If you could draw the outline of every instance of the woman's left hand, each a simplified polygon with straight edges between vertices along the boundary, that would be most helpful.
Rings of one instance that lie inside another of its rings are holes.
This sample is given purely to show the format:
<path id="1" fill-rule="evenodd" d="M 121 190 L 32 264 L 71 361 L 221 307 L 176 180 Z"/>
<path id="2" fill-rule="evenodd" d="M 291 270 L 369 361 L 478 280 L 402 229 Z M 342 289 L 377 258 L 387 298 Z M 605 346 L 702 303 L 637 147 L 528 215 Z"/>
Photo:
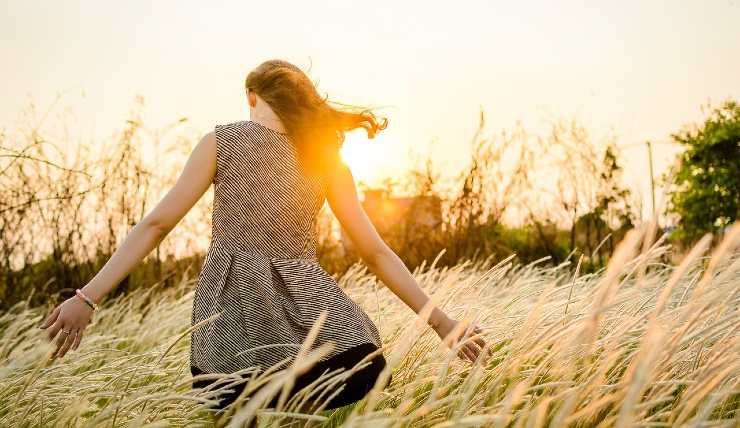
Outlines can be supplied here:
<path id="1" fill-rule="evenodd" d="M 64 356 L 70 348 L 76 350 L 79 346 L 82 337 L 83 331 L 90 322 L 93 310 L 78 297 L 73 296 L 57 306 L 39 327 L 42 329 L 48 329 L 48 340 L 56 342 L 56 349 L 51 357 L 54 358 Z"/>
<path id="2" fill-rule="evenodd" d="M 455 335 L 452 334 L 462 321 L 460 321 L 447 317 L 434 329 L 439 337 L 452 349 L 465 335 L 468 331 L 473 333 L 467 339 L 458 352 L 458 356 L 463 359 L 467 359 L 474 364 L 480 354 L 487 346 L 485 340 L 481 338 L 482 332 L 481 328 L 476 325 L 469 325 L 465 330 L 461 330 Z M 483 359 L 484 363 L 488 364 L 488 358 L 494 354 L 489 348 Z"/>

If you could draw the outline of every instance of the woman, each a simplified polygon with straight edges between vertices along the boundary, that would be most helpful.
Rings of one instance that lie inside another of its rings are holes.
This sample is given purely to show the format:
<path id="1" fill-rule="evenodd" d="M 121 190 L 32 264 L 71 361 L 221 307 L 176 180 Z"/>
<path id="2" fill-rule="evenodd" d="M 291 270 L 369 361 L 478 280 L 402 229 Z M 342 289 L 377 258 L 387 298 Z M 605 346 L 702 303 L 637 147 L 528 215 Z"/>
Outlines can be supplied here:
<path id="1" fill-rule="evenodd" d="M 331 352 L 297 380 L 293 393 L 325 372 L 341 367 L 348 369 L 375 352 L 370 364 L 347 379 L 344 390 L 324 408 L 331 409 L 360 400 L 370 391 L 386 363 L 378 330 L 364 311 L 348 297 L 316 260 L 315 219 L 325 199 L 372 272 L 417 314 L 429 300 L 398 256 L 384 243 L 365 214 L 357 198 L 353 176 L 338 154 L 346 131 L 363 127 L 371 138 L 387 126 L 367 110 L 356 112 L 331 107 L 300 68 L 281 60 L 268 60 L 249 73 L 245 84 L 251 119 L 219 126 L 204 136 L 194 149 L 175 186 L 145 218 L 137 224 L 100 272 L 73 297 L 56 307 L 40 327 L 48 329 L 48 338 L 56 344 L 55 358 L 65 355 L 69 349 L 77 349 L 95 306 L 170 232 L 213 182 L 214 186 L 213 237 L 197 282 L 193 305 L 192 325 L 200 324 L 191 334 L 191 373 L 230 373 L 253 366 L 266 368 L 294 356 L 317 318 L 325 314 L 314 345 L 332 342 Z M 462 339 L 465 332 L 439 308 L 434 308 L 428 322 L 450 347 Z M 476 336 L 461 347 L 458 356 L 475 361 L 486 343 Z M 240 390 L 221 400 L 220 409 L 233 402 Z M 466 333 L 481 334 L 479 327 L 471 326 Z M 207 382 L 196 381 L 194 387 L 206 386 Z"/>

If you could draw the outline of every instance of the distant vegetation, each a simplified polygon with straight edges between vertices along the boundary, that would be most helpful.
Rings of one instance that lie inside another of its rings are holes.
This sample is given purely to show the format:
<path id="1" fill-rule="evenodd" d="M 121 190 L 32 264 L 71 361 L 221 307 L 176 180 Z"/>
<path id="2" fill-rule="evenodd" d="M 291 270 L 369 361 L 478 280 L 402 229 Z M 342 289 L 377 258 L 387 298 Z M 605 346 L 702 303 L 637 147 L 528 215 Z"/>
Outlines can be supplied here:
<path id="1" fill-rule="evenodd" d="M 520 260 L 528 262 L 545 258 L 556 264 L 571 258 L 583 256 L 583 269 L 590 271 L 604 266 L 615 246 L 640 216 L 640 201 L 621 183 L 622 166 L 618 163 L 616 142 L 612 139 L 597 142 L 576 122 L 561 122 L 553 125 L 550 134 L 544 137 L 530 134 L 522 129 L 485 137 L 484 117 L 482 112 L 478 130 L 471 142 L 471 157 L 467 166 L 452 183 L 442 182 L 432 160 L 427 158 L 422 166 L 410 172 L 404 183 L 389 186 L 388 193 L 412 194 L 419 198 L 433 197 L 441 201 L 442 223 L 427 226 L 413 215 L 402 217 L 391 227 L 384 230 L 384 238 L 410 266 L 418 266 L 433 259 L 442 252 L 438 262 L 444 266 L 480 258 L 501 259 L 515 253 Z M 351 264 L 356 258 L 337 259 Z"/>
<path id="2" fill-rule="evenodd" d="M 433 159 L 426 159 L 406 176 L 388 184 L 388 194 L 417 198 L 432 197 L 440 202 L 441 222 L 428 226 L 409 215 L 383 232 L 384 238 L 411 269 L 435 263 L 439 266 L 453 266 L 468 260 L 501 260 L 513 254 L 523 263 L 546 259 L 551 265 L 580 261 L 581 271 L 592 272 L 604 267 L 627 231 L 643 220 L 641 199 L 624 186 L 616 137 L 595 138 L 575 121 L 556 121 L 547 135 L 533 135 L 520 127 L 488 135 L 482 111 L 477 132 L 470 140 L 471 159 L 453 182 L 442 181 Z M 68 135 L 51 135 L 46 129 L 47 116 L 30 106 L 24 126 L 0 133 L 0 309 L 26 299 L 33 305 L 46 302 L 48 296 L 66 297 L 93 277 L 133 227 L 154 205 L 174 182 L 197 136 L 182 134 L 178 121 L 163 129 L 149 130 L 142 122 L 143 100 L 139 100 L 122 130 L 100 145 L 72 141 Z M 683 156 L 670 209 L 679 228 L 673 243 L 689 245 L 705 232 L 719 232 L 738 218 L 738 105 L 729 101 L 702 125 L 673 137 L 690 148 Z M 166 287 L 196 276 L 209 239 L 212 196 L 210 191 L 150 256 L 115 291 L 122 294 L 138 286 L 159 283 Z M 326 205 L 320 225 L 319 256 L 328 271 L 341 275 L 358 261 L 357 254 L 345 251 L 336 233 L 336 222 Z"/>
<path id="3" fill-rule="evenodd" d="M 679 157 L 674 189 L 671 195 L 670 211 L 679 217 L 677 239 L 692 242 L 707 233 L 719 233 L 739 219 L 740 210 L 740 104 L 734 101 L 728 101 L 716 108 L 711 108 L 711 113 L 703 124 L 691 126 L 672 136 L 675 141 L 685 146 L 686 150 Z"/>

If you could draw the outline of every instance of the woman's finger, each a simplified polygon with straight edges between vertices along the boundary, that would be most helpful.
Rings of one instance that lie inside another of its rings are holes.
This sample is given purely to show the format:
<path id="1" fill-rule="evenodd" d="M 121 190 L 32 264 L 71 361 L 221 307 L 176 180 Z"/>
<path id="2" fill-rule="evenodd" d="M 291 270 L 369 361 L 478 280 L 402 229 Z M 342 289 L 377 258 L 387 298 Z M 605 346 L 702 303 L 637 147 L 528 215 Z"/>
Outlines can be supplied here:
<path id="1" fill-rule="evenodd" d="M 458 354 L 457 354 L 461 359 L 465 360 L 470 358 L 468 354 L 468 352 L 465 346 L 463 345 L 461 345 L 458 349 Z"/>
<path id="2" fill-rule="evenodd" d="M 482 334 L 483 336 L 483 332 L 479 327 L 475 327 L 473 339 L 478 345 L 482 348 L 486 346 L 486 342 L 487 341 L 483 340 Z"/>
<path id="3" fill-rule="evenodd" d="M 474 344 L 470 344 L 472 345 L 469 345 L 469 349 L 470 349 L 474 357 L 474 361 L 478 359 L 480 355 L 481 351 L 479 347 L 478 349 L 478 346 Z"/>
<path id="4" fill-rule="evenodd" d="M 464 350 L 462 348 L 458 351 L 457 356 L 462 359 L 466 359 L 467 357 L 467 356 Z"/>
<path id="5" fill-rule="evenodd" d="M 462 346 L 462 351 L 465 355 L 469 361 L 474 362 L 475 360 L 474 356 L 472 352 L 466 345 Z"/>
<path id="6" fill-rule="evenodd" d="M 73 345 L 73 350 L 77 350 L 81 341 L 83 333 L 83 329 L 79 329 L 78 331 L 77 329 L 77 334 L 75 337 L 75 339 Z"/>
<path id="7" fill-rule="evenodd" d="M 469 353 L 470 353 L 472 358 L 471 361 L 471 362 L 475 363 L 475 362 L 478 358 L 479 353 L 476 347 L 474 345 L 468 347 Z"/>
<path id="8" fill-rule="evenodd" d="M 44 329 L 50 326 L 57 318 L 59 314 L 62 305 L 58 305 L 51 313 L 46 319 L 39 327 L 39 328 Z"/>
<path id="9" fill-rule="evenodd" d="M 68 339 L 68 338 L 71 333 L 66 333 L 65 334 L 65 330 L 68 332 L 70 331 L 68 330 L 62 326 L 61 325 L 57 336 L 55 341 L 56 349 L 53 354 L 52 356 L 54 357 L 58 356 L 60 350 Z M 56 323 L 59 324 L 61 323 Z"/>
<path id="10" fill-rule="evenodd" d="M 472 338 L 474 342 L 480 346 L 481 348 L 485 347 L 486 343 L 484 339 L 480 336 L 473 336 Z"/>
<path id="11" fill-rule="evenodd" d="M 47 330 L 48 341 L 53 342 L 63 325 L 62 320 L 56 318 L 56 320 Z"/>
<path id="12" fill-rule="evenodd" d="M 61 347 L 59 348 L 58 353 L 58 357 L 63 357 L 66 353 L 72 344 L 75 339 L 76 334 L 76 330 L 69 330 L 70 332 L 71 333 L 67 334 L 63 332 L 62 333 L 66 338 Z"/>

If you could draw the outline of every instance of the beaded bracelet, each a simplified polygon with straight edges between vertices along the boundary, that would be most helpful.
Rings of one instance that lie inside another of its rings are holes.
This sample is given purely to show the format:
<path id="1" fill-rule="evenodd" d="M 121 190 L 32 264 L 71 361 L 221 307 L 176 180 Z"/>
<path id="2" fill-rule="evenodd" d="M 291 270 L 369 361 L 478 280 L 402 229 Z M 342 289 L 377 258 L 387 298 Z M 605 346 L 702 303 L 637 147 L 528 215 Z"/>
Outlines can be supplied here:
<path id="1" fill-rule="evenodd" d="M 75 290 L 77 296 L 83 300 L 88 306 L 94 310 L 98 310 L 99 309 L 98 305 L 94 302 L 79 289 Z"/>

